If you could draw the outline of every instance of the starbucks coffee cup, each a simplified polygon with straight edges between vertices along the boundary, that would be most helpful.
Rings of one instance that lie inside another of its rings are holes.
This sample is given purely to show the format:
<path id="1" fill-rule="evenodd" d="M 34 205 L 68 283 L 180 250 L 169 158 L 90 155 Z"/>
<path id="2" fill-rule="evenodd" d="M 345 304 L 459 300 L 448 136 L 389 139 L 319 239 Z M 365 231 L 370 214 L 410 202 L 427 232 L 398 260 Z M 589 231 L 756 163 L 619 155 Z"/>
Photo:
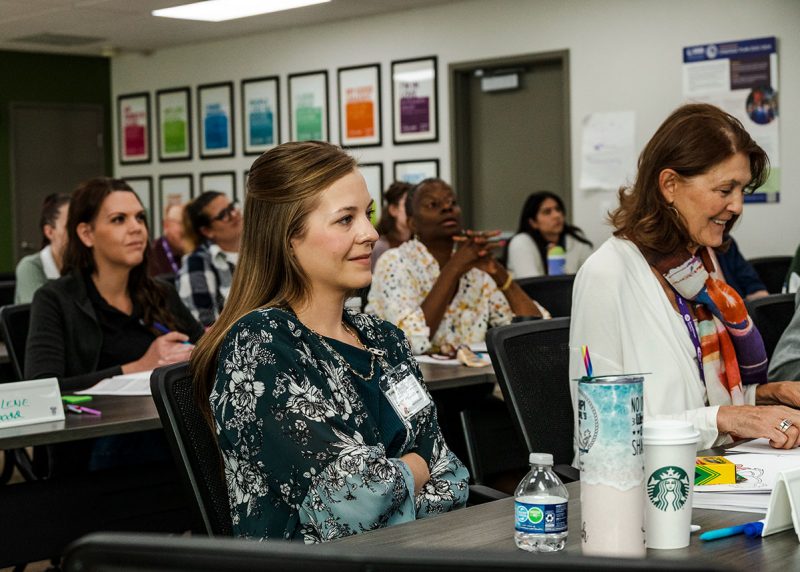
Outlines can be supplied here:
<path id="1" fill-rule="evenodd" d="M 643 423 L 643 439 L 645 458 L 645 514 L 646 546 L 653 549 L 672 549 L 683 548 L 689 545 L 692 508 L 692 496 L 697 445 L 700 435 L 691 422 L 675 420 L 654 420 Z"/>

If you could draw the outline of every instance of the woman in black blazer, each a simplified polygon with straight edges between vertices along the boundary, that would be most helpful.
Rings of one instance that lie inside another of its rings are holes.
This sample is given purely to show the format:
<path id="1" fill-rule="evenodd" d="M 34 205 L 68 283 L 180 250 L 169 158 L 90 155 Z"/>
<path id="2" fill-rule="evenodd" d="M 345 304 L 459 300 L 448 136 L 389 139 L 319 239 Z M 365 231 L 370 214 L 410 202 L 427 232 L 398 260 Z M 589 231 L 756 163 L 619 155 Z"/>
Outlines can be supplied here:
<path id="1" fill-rule="evenodd" d="M 26 350 L 25 375 L 27 379 L 57 377 L 62 391 L 74 391 L 92 386 L 99 380 L 116 375 L 151 370 L 159 366 L 187 360 L 203 329 L 182 304 L 173 286 L 150 279 L 147 272 L 148 230 L 144 208 L 132 188 L 123 181 L 109 178 L 96 178 L 81 184 L 73 194 L 67 222 L 68 243 L 65 254 L 62 277 L 38 290 L 32 302 L 30 329 Z"/>

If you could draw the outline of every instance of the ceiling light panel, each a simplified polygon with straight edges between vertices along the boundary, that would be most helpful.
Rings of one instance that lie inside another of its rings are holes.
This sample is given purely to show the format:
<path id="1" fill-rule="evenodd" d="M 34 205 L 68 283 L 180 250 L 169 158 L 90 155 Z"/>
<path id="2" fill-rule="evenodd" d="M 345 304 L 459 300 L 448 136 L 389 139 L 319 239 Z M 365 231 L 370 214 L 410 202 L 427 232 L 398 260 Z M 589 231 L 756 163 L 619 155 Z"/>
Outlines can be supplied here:
<path id="1" fill-rule="evenodd" d="M 292 9 L 329 2 L 331 0 L 208 0 L 151 11 L 153 16 L 214 22 L 230 20 Z"/>

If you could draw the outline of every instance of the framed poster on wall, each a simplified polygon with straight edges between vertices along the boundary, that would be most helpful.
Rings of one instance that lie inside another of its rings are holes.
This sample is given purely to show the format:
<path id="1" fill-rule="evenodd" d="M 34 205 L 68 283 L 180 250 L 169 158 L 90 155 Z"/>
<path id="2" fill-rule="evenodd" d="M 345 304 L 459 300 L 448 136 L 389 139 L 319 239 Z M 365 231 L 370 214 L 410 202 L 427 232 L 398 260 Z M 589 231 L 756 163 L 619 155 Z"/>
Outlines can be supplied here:
<path id="1" fill-rule="evenodd" d="M 158 141 L 158 157 L 161 162 L 192 159 L 191 104 L 190 88 L 186 87 L 156 91 L 156 110 Z"/>
<path id="2" fill-rule="evenodd" d="M 184 205 L 192 199 L 194 195 L 193 174 L 175 174 L 173 175 L 165 175 L 159 176 L 159 185 L 157 207 L 155 215 L 158 221 L 154 221 L 154 236 L 160 235 L 161 221 L 161 217 L 167 207 L 175 204 Z"/>
<path id="3" fill-rule="evenodd" d="M 358 165 L 359 170 L 364 178 L 370 195 L 374 202 L 374 214 L 372 218 L 373 225 L 379 220 L 382 211 L 383 189 L 383 165 L 380 163 L 362 163 Z"/>
<path id="4" fill-rule="evenodd" d="M 258 155 L 280 143 L 280 100 L 279 79 L 277 75 L 269 77 L 246 79 L 241 81 L 241 104 L 243 123 L 242 127 L 243 149 L 245 155 Z"/>
<path id="5" fill-rule="evenodd" d="M 398 144 L 438 141 L 437 57 L 433 56 L 419 59 L 394 61 L 391 65 L 392 79 L 393 141 Z"/>
<path id="6" fill-rule="evenodd" d="M 339 117 L 339 134 L 340 144 L 345 147 L 381 146 L 381 108 L 380 85 L 380 64 L 373 64 L 364 66 L 344 68 L 338 69 Z"/>
<path id="7" fill-rule="evenodd" d="M 133 189 L 139 198 L 146 212 L 149 230 L 152 238 L 155 236 L 152 234 L 158 230 L 153 227 L 155 214 L 153 208 L 154 204 L 153 199 L 153 181 L 151 176 L 139 176 L 137 177 L 125 177 L 124 179 Z"/>
<path id="8" fill-rule="evenodd" d="M 200 158 L 233 157 L 235 149 L 234 136 L 233 84 L 229 82 L 199 85 L 197 89 L 198 113 L 198 127 L 200 151 Z"/>
<path id="9" fill-rule="evenodd" d="M 412 184 L 416 184 L 427 178 L 439 177 L 439 159 L 430 159 L 428 160 L 395 161 L 393 166 L 394 168 L 394 180 L 406 182 Z"/>
<path id="10" fill-rule="evenodd" d="M 119 163 L 123 165 L 145 163 L 150 163 L 151 157 L 150 96 L 148 92 L 120 95 L 117 100 L 117 126 L 119 145 Z"/>
<path id="11" fill-rule="evenodd" d="M 224 172 L 218 172 L 204 173 L 200 174 L 200 193 L 208 191 L 216 191 L 224 193 L 229 197 L 231 201 L 238 201 L 236 190 L 236 175 L 234 171 L 226 171 Z"/>
<path id="12" fill-rule="evenodd" d="M 293 74 L 288 76 L 290 118 L 290 138 L 293 141 L 314 140 L 329 141 L 328 80 L 327 70 L 300 74 Z"/>

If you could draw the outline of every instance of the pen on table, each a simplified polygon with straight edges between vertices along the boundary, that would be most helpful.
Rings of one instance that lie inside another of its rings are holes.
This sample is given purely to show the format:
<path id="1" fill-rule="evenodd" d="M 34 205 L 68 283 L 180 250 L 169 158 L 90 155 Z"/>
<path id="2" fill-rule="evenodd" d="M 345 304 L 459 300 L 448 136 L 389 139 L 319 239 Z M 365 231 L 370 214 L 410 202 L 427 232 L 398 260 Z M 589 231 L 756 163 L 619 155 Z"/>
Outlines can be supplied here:
<path id="1" fill-rule="evenodd" d="M 698 537 L 702 540 L 707 541 L 719 539 L 737 535 L 744 534 L 749 537 L 761 537 L 765 521 L 761 520 L 753 522 L 709 531 L 703 533 Z"/>
<path id="2" fill-rule="evenodd" d="M 172 330 L 171 330 L 164 325 L 158 322 L 153 322 L 153 327 L 157 330 L 161 332 L 162 334 L 166 334 L 171 333 Z M 189 341 L 185 341 L 181 343 L 189 346 L 190 342 Z"/>
<path id="3" fill-rule="evenodd" d="M 101 411 L 94 409 L 82 406 L 67 404 L 67 410 L 77 414 L 81 414 L 85 413 L 91 415 L 98 416 L 102 415 Z"/>

